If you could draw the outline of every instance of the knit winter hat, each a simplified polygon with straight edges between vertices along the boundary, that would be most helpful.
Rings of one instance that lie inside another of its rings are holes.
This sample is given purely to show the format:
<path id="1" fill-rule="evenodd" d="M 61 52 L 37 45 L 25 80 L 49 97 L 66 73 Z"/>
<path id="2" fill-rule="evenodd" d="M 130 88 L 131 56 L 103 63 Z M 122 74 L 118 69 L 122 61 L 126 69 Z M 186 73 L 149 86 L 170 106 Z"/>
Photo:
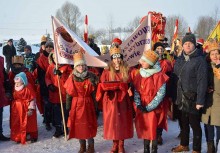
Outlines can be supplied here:
<path id="1" fill-rule="evenodd" d="M 49 41 L 47 41 L 45 45 L 46 49 L 48 47 L 54 48 L 54 46 L 53 42 Z"/>
<path id="2" fill-rule="evenodd" d="M 27 87 L 28 81 L 26 75 L 24 72 L 21 72 L 17 74 L 14 79 L 15 82 L 21 82 L 22 81 L 25 87 L 26 85 Z"/>
<path id="3" fill-rule="evenodd" d="M 153 47 L 154 52 L 155 51 L 157 47 L 161 46 L 161 47 L 165 48 L 164 47 L 163 43 L 159 42 L 156 42 Z"/>
<path id="4" fill-rule="evenodd" d="M 196 45 L 196 39 L 194 34 L 190 33 L 186 33 L 186 34 L 182 40 L 182 44 L 183 46 L 185 42 L 190 42 L 194 44 L 195 47 Z"/>
<path id="5" fill-rule="evenodd" d="M 155 64 L 158 60 L 159 59 L 159 55 L 155 52 L 151 50 L 148 50 L 144 51 L 142 56 L 140 60 L 139 59 L 139 63 L 141 59 L 142 60 L 146 62 L 147 63 L 152 66 L 155 65 Z"/>
<path id="6" fill-rule="evenodd" d="M 76 53 L 75 53 L 73 57 L 74 59 L 74 68 L 79 65 L 86 65 L 86 61 L 82 52 L 80 51 Z"/>
<path id="7" fill-rule="evenodd" d="M 24 48 L 25 49 L 29 49 L 27 50 L 32 51 L 32 49 L 30 45 L 26 45 Z"/>

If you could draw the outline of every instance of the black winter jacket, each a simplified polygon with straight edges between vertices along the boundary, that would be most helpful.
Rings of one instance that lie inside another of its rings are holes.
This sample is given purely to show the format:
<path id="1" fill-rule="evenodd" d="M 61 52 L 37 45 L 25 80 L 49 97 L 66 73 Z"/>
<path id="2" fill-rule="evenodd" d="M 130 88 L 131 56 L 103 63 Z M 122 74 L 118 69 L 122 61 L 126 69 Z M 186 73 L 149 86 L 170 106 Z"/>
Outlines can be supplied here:
<path id="1" fill-rule="evenodd" d="M 176 103 L 181 111 L 182 110 L 183 110 L 190 113 L 196 113 L 200 112 L 196 110 L 196 104 L 203 105 L 205 105 L 205 100 L 207 88 L 208 79 L 207 78 L 207 63 L 205 59 L 200 53 L 201 51 L 198 49 L 196 49 L 195 52 L 190 55 L 189 54 L 189 59 L 187 62 L 183 54 L 177 59 L 175 64 L 174 67 L 174 76 L 176 79 L 178 83 L 177 84 L 177 96 Z M 187 106 L 183 104 L 187 102 L 183 100 L 182 99 L 182 95 L 183 91 L 186 92 L 190 93 L 194 93 L 196 94 L 195 99 L 190 105 L 192 107 L 186 108 L 188 109 L 182 107 Z"/>

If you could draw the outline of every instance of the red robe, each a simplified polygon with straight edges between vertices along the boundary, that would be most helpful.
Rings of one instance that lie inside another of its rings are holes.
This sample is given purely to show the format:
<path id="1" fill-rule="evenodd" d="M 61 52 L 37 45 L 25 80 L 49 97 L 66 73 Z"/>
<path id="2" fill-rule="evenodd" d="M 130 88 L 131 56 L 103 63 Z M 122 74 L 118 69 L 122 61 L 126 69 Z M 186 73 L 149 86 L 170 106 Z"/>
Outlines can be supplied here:
<path id="1" fill-rule="evenodd" d="M 50 64 L 46 72 L 45 79 L 46 84 L 48 87 L 51 83 L 52 84 L 56 87 L 54 92 L 53 92 L 49 90 L 49 101 L 52 103 L 59 104 L 60 102 L 59 92 L 58 85 L 58 79 L 57 75 L 54 74 L 55 65 L 53 64 L 54 63 Z M 70 74 L 72 71 L 71 67 L 68 65 L 66 65 L 59 68 L 59 69 L 62 73 L 61 77 L 60 78 L 60 86 L 61 90 L 62 102 L 65 103 L 66 101 L 66 92 L 64 86 L 65 82 L 68 78 Z"/>
<path id="2" fill-rule="evenodd" d="M 27 84 L 29 85 L 25 87 L 20 91 L 14 91 L 13 95 L 14 99 L 11 105 L 11 111 L 10 116 L 11 122 L 10 120 L 11 132 L 11 140 L 18 142 L 21 142 L 21 144 L 25 144 L 26 142 L 26 135 L 29 134 L 31 138 L 36 138 L 38 137 L 37 130 L 38 132 L 37 123 L 37 119 L 36 110 L 33 110 L 33 114 L 31 116 L 27 116 L 28 108 L 30 101 L 34 100 L 36 98 L 35 93 L 30 84 Z"/>
<path id="3" fill-rule="evenodd" d="M 92 84 L 89 79 L 87 79 L 82 82 L 78 82 L 75 80 L 73 80 L 74 76 L 75 75 L 71 75 L 67 80 L 64 86 L 66 88 L 66 92 L 73 97 L 67 125 L 70 129 L 69 134 L 69 138 L 86 139 L 95 137 L 97 132 L 97 120 L 95 110 L 95 106 L 94 101 L 92 98 L 92 93 L 95 89 L 95 88 Z"/>
<path id="4" fill-rule="evenodd" d="M 5 106 L 9 105 L 10 102 L 9 101 L 6 97 L 5 93 L 4 82 L 4 73 L 3 75 L 4 67 L 4 58 L 0 56 L 0 98 L 1 96 L 0 103 L 0 108 Z"/>
<path id="5" fill-rule="evenodd" d="M 160 128 L 164 128 L 162 129 L 168 130 L 167 116 L 167 112 L 170 110 L 171 106 L 171 101 L 170 101 L 168 96 L 166 95 L 160 105 L 160 106 L 163 110 L 164 111 L 163 115 L 164 113 L 163 119 L 158 126 Z M 166 59 L 161 59 L 163 60 L 159 60 L 161 68 L 163 73 L 167 74 L 171 74 L 173 70 L 173 69 L 172 65 L 170 61 Z M 170 92 L 167 90 L 170 90 L 170 87 L 169 80 L 166 85 L 166 92 Z"/>
<path id="6" fill-rule="evenodd" d="M 138 138 L 142 139 L 155 140 L 157 135 L 156 132 L 159 123 L 163 118 L 164 114 L 163 110 L 159 105 L 156 109 L 151 111 L 151 112 L 146 113 L 142 113 L 139 109 L 136 109 L 135 125 Z M 141 105 L 145 107 L 153 100 L 156 95 L 157 92 L 160 88 L 168 79 L 168 78 L 164 73 L 160 72 L 158 72 L 151 76 L 146 78 L 140 77 L 142 76 L 138 73 L 134 79 L 134 85 L 136 90 L 140 93 L 141 99 Z"/>
<path id="7" fill-rule="evenodd" d="M 103 83 L 106 82 L 111 81 L 110 76 L 110 71 L 108 70 L 104 70 L 102 74 L 100 79 L 101 83 L 99 85 L 98 89 L 102 88 L 104 90 L 97 90 L 97 92 L 96 96 L 97 100 L 102 102 L 103 108 L 104 131 L 104 139 L 115 140 L 122 140 L 130 138 L 134 137 L 133 136 L 133 127 L 132 108 L 132 103 L 129 98 L 128 93 L 127 94 L 128 87 L 127 83 L 124 83 L 120 81 L 122 77 L 120 73 L 116 73 L 115 77 L 115 81 L 119 81 L 120 82 L 110 83 Z"/>

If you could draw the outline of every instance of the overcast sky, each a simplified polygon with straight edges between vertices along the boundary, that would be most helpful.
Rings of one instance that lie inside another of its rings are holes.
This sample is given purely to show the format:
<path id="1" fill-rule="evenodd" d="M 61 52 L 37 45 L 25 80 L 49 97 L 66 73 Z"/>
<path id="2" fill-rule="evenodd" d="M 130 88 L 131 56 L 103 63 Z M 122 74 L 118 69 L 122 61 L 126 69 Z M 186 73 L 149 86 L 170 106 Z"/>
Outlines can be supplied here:
<path id="1" fill-rule="evenodd" d="M 116 27 L 122 26 L 126 26 L 130 22 L 137 16 L 142 16 L 147 15 L 148 11 L 152 11 L 161 12 L 164 16 L 175 15 L 179 15 L 183 16 L 193 31 L 197 20 L 199 16 L 208 15 L 213 15 L 216 7 L 218 7 L 220 13 L 220 0 L 69 0 L 69 2 L 73 3 L 78 6 L 83 16 L 87 14 L 89 19 L 89 25 L 96 29 L 101 28 L 106 28 L 109 22 L 109 17 L 112 16 L 114 25 Z M 63 0 L 0 0 L 0 42 L 4 39 L 12 38 L 17 39 L 22 37 L 31 41 L 40 41 L 40 37 L 47 32 L 51 33 L 52 29 L 51 22 L 51 15 L 55 16 L 56 10 L 60 8 L 65 1 Z"/>

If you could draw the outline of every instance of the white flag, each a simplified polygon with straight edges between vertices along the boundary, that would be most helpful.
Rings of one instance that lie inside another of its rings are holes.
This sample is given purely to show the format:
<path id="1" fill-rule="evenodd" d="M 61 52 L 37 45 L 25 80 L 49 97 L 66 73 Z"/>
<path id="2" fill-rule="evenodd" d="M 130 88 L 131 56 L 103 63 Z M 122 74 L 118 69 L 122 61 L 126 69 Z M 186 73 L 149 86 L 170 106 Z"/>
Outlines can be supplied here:
<path id="1" fill-rule="evenodd" d="M 137 64 L 142 55 L 143 51 L 150 49 L 151 49 L 151 14 L 149 14 L 143 21 L 135 30 L 121 45 L 123 52 L 122 51 L 124 61 L 125 61 L 130 65 L 128 66 L 133 66 Z M 107 55 L 99 56 L 98 58 L 106 62 L 109 61 L 110 61 L 110 56 L 108 53 Z"/>
<path id="2" fill-rule="evenodd" d="M 69 64 L 74 65 L 73 56 L 76 52 L 83 51 L 85 56 L 86 62 L 88 66 L 100 67 L 104 67 L 108 65 L 107 64 L 99 59 L 95 57 L 95 56 L 99 55 L 91 48 L 80 38 L 72 31 L 67 27 L 62 24 L 58 19 L 52 16 L 52 22 L 54 38 L 55 49 L 54 49 L 57 56 L 57 60 L 59 64 Z"/>

